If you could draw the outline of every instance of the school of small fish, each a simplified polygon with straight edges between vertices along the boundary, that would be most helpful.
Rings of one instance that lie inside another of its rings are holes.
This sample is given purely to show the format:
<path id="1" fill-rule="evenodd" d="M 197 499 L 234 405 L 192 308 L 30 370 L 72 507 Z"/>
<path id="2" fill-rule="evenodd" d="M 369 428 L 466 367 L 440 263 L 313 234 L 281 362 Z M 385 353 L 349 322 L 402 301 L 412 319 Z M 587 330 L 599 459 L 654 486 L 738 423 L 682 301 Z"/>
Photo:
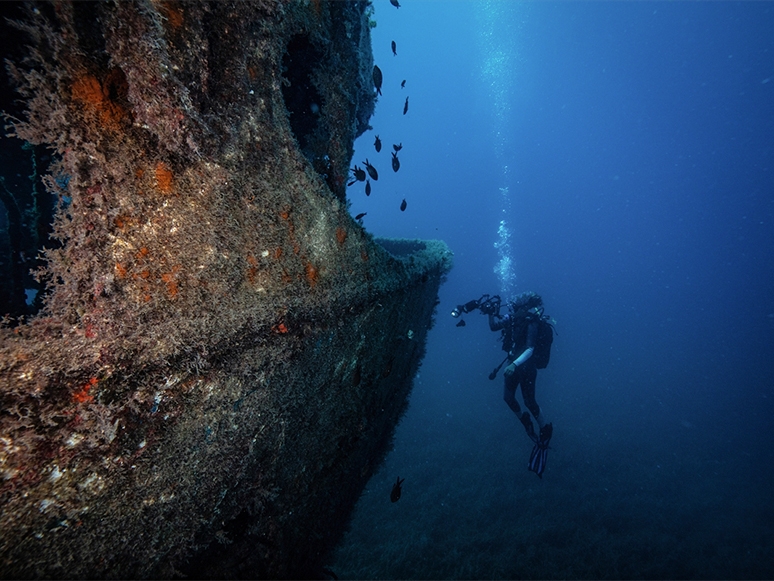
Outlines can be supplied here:
<path id="1" fill-rule="evenodd" d="M 362 168 L 355 164 L 351 170 L 353 179 L 347 184 L 351 186 L 358 182 L 365 182 L 365 196 L 370 196 L 373 191 L 371 181 L 377 182 L 378 178 L 378 172 L 375 166 L 367 159 L 361 163 Z M 376 94 L 381 97 L 384 80 L 384 76 L 377 64 L 373 66 L 372 77 Z M 403 146 L 402 142 L 393 146 L 391 164 L 393 171 L 397 173 L 401 166 L 398 154 Z M 374 146 L 376 153 L 380 153 L 382 149 L 382 142 L 379 135 L 375 135 Z M 390 47 L 393 56 L 398 57 L 396 40 L 391 40 Z M 403 107 L 403 116 L 407 115 L 409 108 L 409 97 L 406 95 Z M 405 211 L 408 203 L 404 197 L 399 207 L 401 212 Z M 389 0 L 391 5 L 397 8 L 401 7 L 399 0 Z M 360 221 L 367 213 L 363 212 L 356 216 L 356 220 Z M 400 83 L 400 88 L 405 89 L 407 80 L 403 79 Z"/>

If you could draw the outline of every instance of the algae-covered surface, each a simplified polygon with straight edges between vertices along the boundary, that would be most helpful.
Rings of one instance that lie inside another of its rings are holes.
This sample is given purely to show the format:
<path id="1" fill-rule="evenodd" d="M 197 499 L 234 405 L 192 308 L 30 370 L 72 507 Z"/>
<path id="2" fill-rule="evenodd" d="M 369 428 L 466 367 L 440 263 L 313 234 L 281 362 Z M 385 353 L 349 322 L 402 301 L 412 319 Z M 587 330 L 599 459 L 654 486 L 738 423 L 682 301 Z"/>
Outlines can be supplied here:
<path id="1" fill-rule="evenodd" d="M 359 495 L 387 449 L 421 360 L 439 286 L 452 258 L 442 241 L 376 242 L 347 212 L 345 190 L 354 137 L 366 130 L 375 105 L 367 2 L 166 2 L 29 4 L 16 24 L 29 40 L 23 56 L 7 63 L 23 102 L 24 114 L 9 118 L 10 136 L 50 151 L 51 161 L 41 181 L 57 200 L 52 242 L 46 245 L 44 265 L 36 274 L 46 287 L 43 310 L 34 317 L 0 329 L 0 471 L 0 571 L 4 577 L 318 576 Z"/>

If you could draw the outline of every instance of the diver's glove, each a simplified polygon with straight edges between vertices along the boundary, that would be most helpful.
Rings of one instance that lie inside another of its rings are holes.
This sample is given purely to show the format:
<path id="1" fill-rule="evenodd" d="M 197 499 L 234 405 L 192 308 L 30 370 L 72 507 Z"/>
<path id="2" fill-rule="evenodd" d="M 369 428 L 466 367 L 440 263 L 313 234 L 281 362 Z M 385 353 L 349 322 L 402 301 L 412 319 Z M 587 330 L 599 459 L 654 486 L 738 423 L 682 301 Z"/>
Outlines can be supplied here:
<path id="1" fill-rule="evenodd" d="M 505 377 L 509 377 L 515 373 L 516 369 L 516 365 L 513 362 L 507 366 L 504 371 L 504 375 Z"/>

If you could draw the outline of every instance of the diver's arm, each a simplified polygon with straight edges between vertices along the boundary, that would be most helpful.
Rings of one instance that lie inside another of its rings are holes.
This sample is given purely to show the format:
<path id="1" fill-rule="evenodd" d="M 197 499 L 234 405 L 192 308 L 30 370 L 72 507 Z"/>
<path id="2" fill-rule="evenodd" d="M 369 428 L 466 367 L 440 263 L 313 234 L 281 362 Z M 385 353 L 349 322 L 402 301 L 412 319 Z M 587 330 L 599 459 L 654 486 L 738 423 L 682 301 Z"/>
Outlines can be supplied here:
<path id="1" fill-rule="evenodd" d="M 506 371 L 509 375 L 515 371 L 515 368 L 520 366 L 526 362 L 533 354 L 537 335 L 537 323 L 533 322 L 528 326 L 525 348 L 523 352 L 510 363 Z"/>
<path id="2" fill-rule="evenodd" d="M 489 325 L 491 331 L 497 331 L 502 329 L 505 325 L 508 319 L 508 314 L 504 317 L 499 316 L 489 312 Z"/>
<path id="3" fill-rule="evenodd" d="M 535 348 L 538 330 L 538 325 L 536 321 L 533 321 L 529 323 L 527 330 L 527 334 L 524 352 L 515 361 L 520 361 L 516 365 L 520 365 L 527 361 L 534 351 Z"/>
<path id="4" fill-rule="evenodd" d="M 529 347 L 523 351 L 512 363 L 513 365 L 517 367 L 521 365 L 527 361 L 532 355 L 534 351 L 534 347 Z"/>
<path id="5" fill-rule="evenodd" d="M 507 377 L 515 373 L 517 367 L 521 366 L 524 363 L 532 356 L 535 347 L 528 347 L 515 359 L 505 368 L 504 373 Z"/>

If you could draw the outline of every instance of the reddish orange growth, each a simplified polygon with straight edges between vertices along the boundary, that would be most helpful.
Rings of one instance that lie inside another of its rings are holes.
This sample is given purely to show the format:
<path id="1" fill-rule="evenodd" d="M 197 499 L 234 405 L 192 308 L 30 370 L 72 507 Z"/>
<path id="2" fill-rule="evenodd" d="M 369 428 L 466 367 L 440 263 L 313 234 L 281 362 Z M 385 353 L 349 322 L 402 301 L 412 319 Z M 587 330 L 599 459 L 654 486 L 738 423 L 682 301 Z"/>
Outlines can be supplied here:
<path id="1" fill-rule="evenodd" d="M 128 89 L 125 77 L 119 69 L 113 69 L 107 75 L 104 86 L 92 75 L 84 75 L 75 79 L 71 87 L 72 98 L 86 106 L 86 110 L 97 115 L 103 127 L 110 130 L 117 130 L 126 113 L 123 107 L 111 100 L 110 96 L 112 92 L 119 96 L 124 95 Z"/>
<path id="2" fill-rule="evenodd" d="M 167 290 L 170 298 L 175 298 L 179 291 L 177 283 L 175 279 L 175 275 L 172 271 L 172 273 L 165 273 L 160 276 L 162 280 L 167 286 Z"/>
<path id="3" fill-rule="evenodd" d="M 144 174 L 144 169 L 142 168 L 138 168 L 135 173 L 135 174 L 138 179 L 141 178 Z"/>
<path id="4" fill-rule="evenodd" d="M 254 285 L 255 284 L 258 271 L 258 268 L 254 266 L 248 268 L 247 275 L 248 282 L 252 285 Z"/>
<path id="5" fill-rule="evenodd" d="M 279 247 L 275 249 L 274 255 L 275 259 L 280 259 L 283 253 L 283 249 L 280 247 Z"/>
<path id="6" fill-rule="evenodd" d="M 139 260 L 146 257 L 149 253 L 149 250 L 145 247 L 141 247 L 135 257 Z"/>
<path id="7" fill-rule="evenodd" d="M 257 261 L 254 256 L 248 254 L 247 259 L 248 263 L 251 265 L 247 271 L 247 277 L 250 284 L 255 284 L 255 280 L 258 272 Z"/>
<path id="8" fill-rule="evenodd" d="M 74 402 L 81 403 L 85 403 L 93 401 L 94 397 L 88 394 L 89 390 L 98 383 L 98 379 L 96 377 L 92 377 L 81 389 L 73 394 L 72 398 Z"/>
<path id="9" fill-rule="evenodd" d="M 89 105 L 92 109 L 97 110 L 102 107 L 104 97 L 101 85 L 97 79 L 90 75 L 85 75 L 75 79 L 71 88 L 71 92 L 73 99 L 77 100 L 85 104 Z"/>
<path id="10" fill-rule="evenodd" d="M 338 227 L 336 231 L 336 237 L 339 244 L 339 245 L 343 245 L 347 237 L 347 233 L 345 229 L 341 227 Z"/>
<path id="11" fill-rule="evenodd" d="M 284 322 L 281 322 L 271 328 L 273 331 L 282 334 L 288 333 L 288 329 Z"/>
<path id="12" fill-rule="evenodd" d="M 155 169 L 155 175 L 157 187 L 162 193 L 167 194 L 171 193 L 173 185 L 173 176 L 172 171 L 168 168 L 164 162 L 158 162 Z"/>
<path id="13" fill-rule="evenodd" d="M 161 6 L 161 10 L 169 23 L 174 29 L 179 29 L 183 24 L 183 13 L 181 7 L 175 2 L 167 1 L 169 2 L 163 2 Z"/>
<path id="14" fill-rule="evenodd" d="M 288 232 L 290 240 L 294 240 L 294 224 L 290 217 L 290 210 L 291 209 L 287 208 L 282 210 L 279 214 L 281 218 L 287 222 L 288 226 Z M 297 250 L 295 254 L 298 254 Z"/>
<path id="15" fill-rule="evenodd" d="M 127 271 L 125 267 L 120 263 L 116 263 L 115 268 L 115 273 L 118 278 L 122 279 L 126 277 L 127 273 Z"/>
<path id="16" fill-rule="evenodd" d="M 318 269 L 308 261 L 305 267 L 306 277 L 310 285 L 310 286 L 314 287 L 318 281 L 319 273 Z"/>

